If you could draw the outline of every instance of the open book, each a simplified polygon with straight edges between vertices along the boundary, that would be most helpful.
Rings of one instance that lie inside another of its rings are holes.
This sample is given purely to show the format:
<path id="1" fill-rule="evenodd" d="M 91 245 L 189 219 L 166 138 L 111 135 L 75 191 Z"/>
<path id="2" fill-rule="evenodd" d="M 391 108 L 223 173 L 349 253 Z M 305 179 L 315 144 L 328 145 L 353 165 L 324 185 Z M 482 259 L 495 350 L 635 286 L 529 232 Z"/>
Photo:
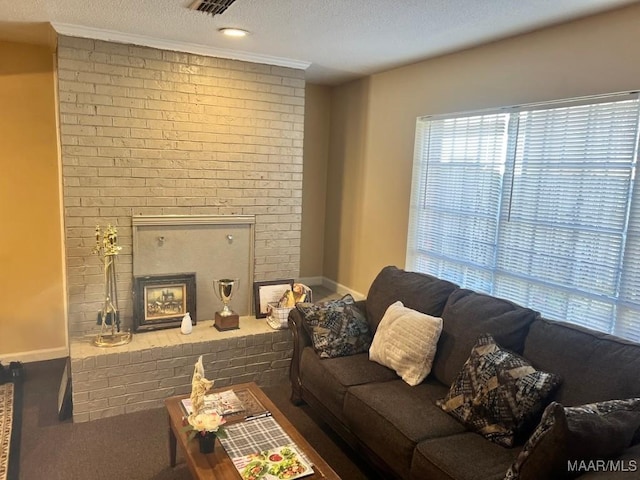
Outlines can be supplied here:
<path id="1" fill-rule="evenodd" d="M 222 416 L 234 414 L 246 410 L 242 402 L 232 390 L 225 390 L 225 391 L 205 395 L 204 400 L 204 412 L 217 413 Z M 193 410 L 190 398 L 186 398 L 181 401 L 188 416 L 194 411 Z"/>

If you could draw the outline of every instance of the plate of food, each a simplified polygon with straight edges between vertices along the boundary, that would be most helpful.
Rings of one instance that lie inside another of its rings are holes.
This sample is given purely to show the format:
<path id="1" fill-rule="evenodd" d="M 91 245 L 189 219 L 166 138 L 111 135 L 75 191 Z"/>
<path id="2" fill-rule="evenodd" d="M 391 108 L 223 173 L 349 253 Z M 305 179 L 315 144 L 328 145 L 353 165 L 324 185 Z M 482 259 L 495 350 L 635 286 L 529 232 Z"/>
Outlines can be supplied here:
<path id="1" fill-rule="evenodd" d="M 259 453 L 244 457 L 233 459 L 234 463 L 238 469 L 243 480 L 293 480 L 313 473 L 313 469 L 293 446 L 287 446 L 279 448 L 263 451 Z"/>

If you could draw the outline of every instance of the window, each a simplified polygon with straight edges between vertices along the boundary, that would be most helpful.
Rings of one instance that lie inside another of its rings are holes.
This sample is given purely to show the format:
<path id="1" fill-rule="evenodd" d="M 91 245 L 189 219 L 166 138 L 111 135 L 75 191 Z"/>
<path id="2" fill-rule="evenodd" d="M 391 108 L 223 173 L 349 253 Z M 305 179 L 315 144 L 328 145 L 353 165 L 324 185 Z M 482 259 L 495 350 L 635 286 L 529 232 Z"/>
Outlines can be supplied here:
<path id="1" fill-rule="evenodd" d="M 462 286 L 509 299 L 540 311 L 545 317 L 572 322 L 631 339 L 640 341 L 640 186 L 636 178 L 640 105 L 637 94 L 533 106 L 449 117 L 418 118 L 407 256 L 407 268 L 454 281 Z"/>

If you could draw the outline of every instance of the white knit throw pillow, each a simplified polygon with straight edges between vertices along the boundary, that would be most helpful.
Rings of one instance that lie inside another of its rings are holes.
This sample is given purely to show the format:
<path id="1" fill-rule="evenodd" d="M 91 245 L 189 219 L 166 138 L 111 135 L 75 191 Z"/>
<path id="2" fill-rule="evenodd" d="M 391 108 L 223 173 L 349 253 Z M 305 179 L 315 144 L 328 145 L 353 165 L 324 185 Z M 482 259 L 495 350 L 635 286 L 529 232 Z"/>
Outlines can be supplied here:
<path id="1" fill-rule="evenodd" d="M 377 329 L 369 350 L 369 359 L 394 370 L 408 385 L 415 386 L 422 382 L 426 377 L 430 373 L 438 342 L 442 329 L 442 318 L 431 316 L 411 309 L 404 306 L 400 300 L 388 307 Z"/>

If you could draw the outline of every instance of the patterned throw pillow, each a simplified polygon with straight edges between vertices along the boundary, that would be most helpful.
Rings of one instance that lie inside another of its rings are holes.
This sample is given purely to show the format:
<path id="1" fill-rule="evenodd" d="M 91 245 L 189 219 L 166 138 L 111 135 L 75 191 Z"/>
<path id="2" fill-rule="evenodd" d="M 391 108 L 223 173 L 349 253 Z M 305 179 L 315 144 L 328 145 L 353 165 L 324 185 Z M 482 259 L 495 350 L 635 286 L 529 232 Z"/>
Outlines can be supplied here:
<path id="1" fill-rule="evenodd" d="M 588 470 L 591 461 L 615 458 L 636 441 L 640 430 L 640 398 L 624 400 L 615 400 L 574 407 L 564 407 L 555 401 L 546 408 L 539 424 L 506 474 L 505 480 L 535 480 L 545 478 L 575 478 Z"/>
<path id="2" fill-rule="evenodd" d="M 396 371 L 407 384 L 414 386 L 422 382 L 426 377 L 430 373 L 438 342 L 442 329 L 442 318 L 431 316 L 406 307 L 401 301 L 397 301 L 388 307 L 375 333 L 369 352 L 369 359 Z"/>
<path id="3" fill-rule="evenodd" d="M 473 348 L 470 356 L 444 399 L 437 401 L 437 405 L 460 421 L 468 428 L 505 447 L 513 447 L 516 439 L 537 422 L 537 417 L 546 405 L 546 401 L 561 381 L 556 375 L 536 370 L 523 358 L 498 346 L 490 334 L 485 334 L 480 336 Z"/>
<path id="4" fill-rule="evenodd" d="M 304 325 L 311 337 L 314 348 L 321 358 L 332 358 L 366 352 L 369 348 L 372 338 L 368 323 L 362 312 L 356 306 L 352 295 L 345 295 L 342 299 L 315 304 L 305 303 L 300 303 L 296 305 L 304 320 Z"/>

